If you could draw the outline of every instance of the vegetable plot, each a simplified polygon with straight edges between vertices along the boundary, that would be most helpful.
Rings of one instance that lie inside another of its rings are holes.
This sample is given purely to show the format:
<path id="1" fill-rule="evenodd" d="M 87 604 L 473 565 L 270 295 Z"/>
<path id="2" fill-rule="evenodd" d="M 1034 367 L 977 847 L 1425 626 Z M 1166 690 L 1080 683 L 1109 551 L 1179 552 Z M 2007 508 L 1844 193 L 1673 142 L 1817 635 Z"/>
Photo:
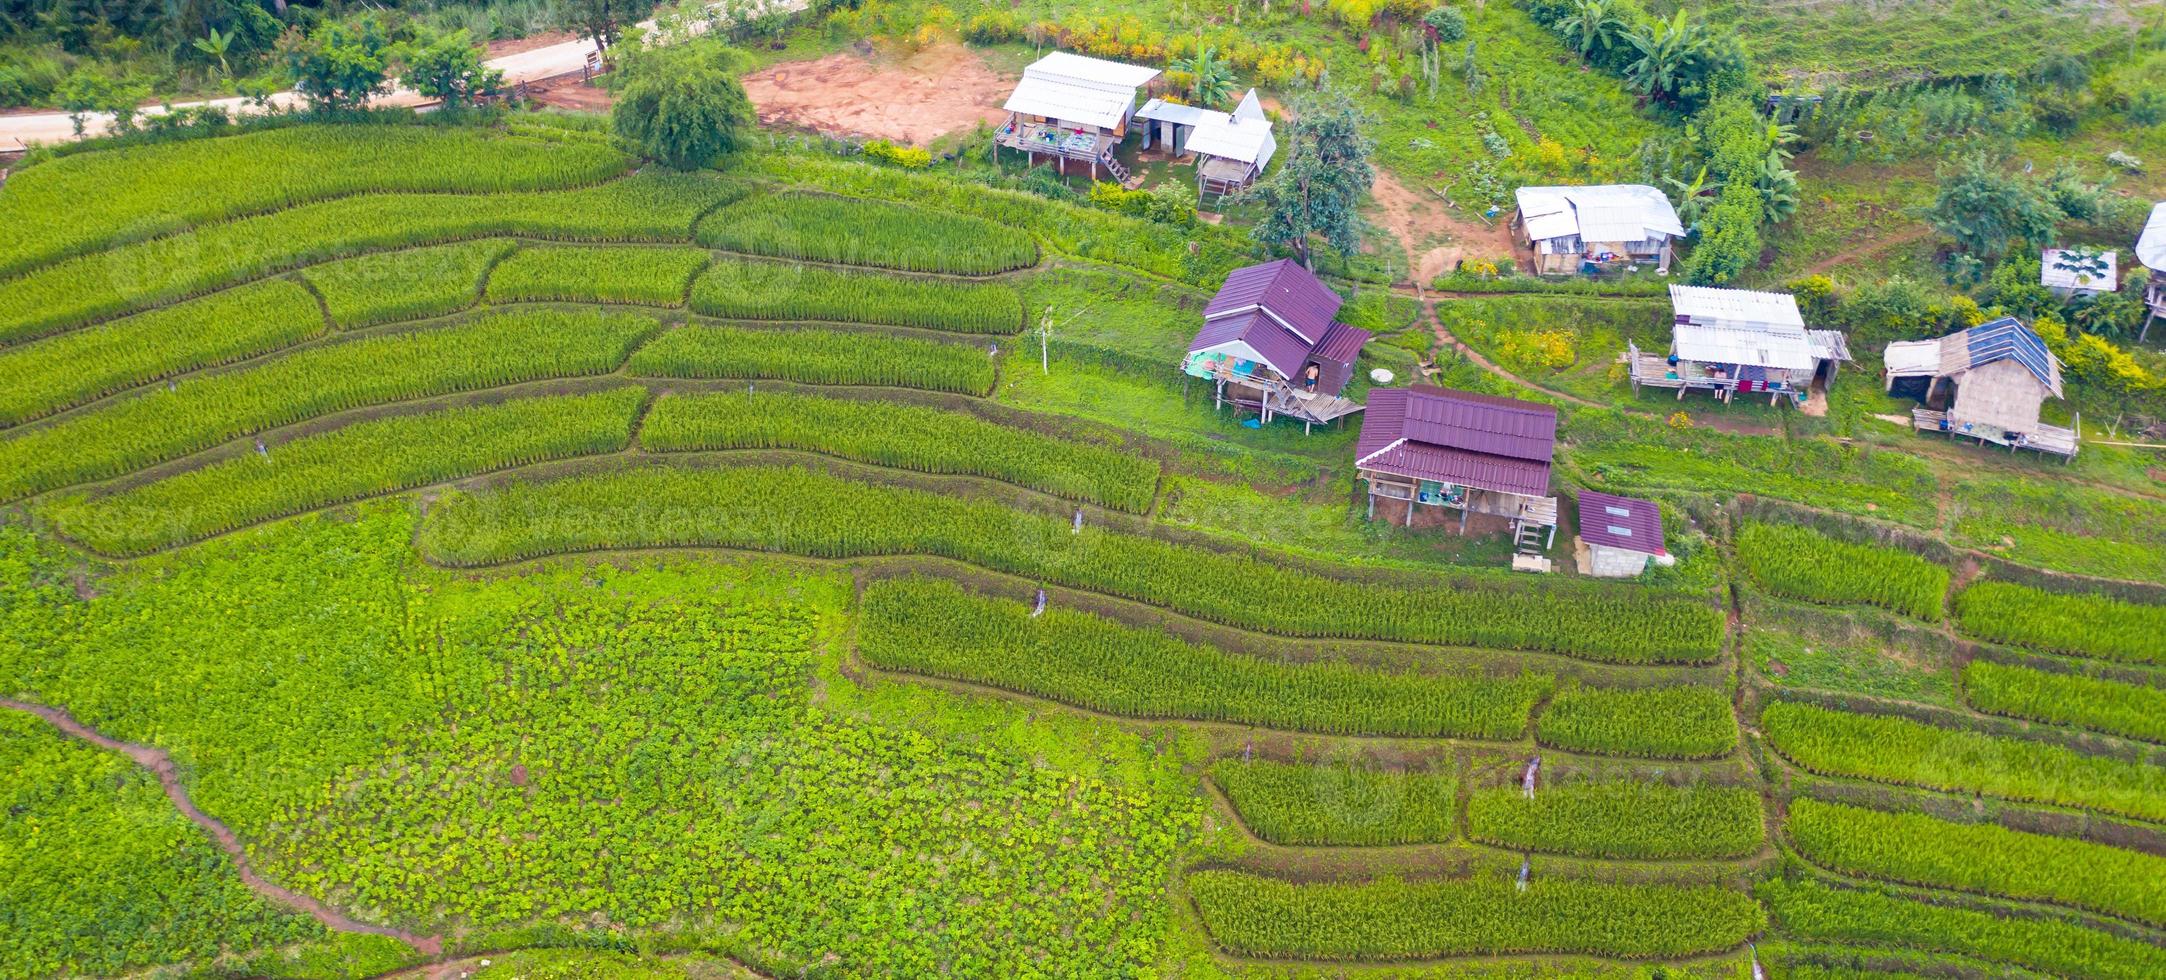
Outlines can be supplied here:
<path id="1" fill-rule="evenodd" d="M 1454 772 L 1406 772 L 1375 769 L 1360 765 L 1331 763 L 1308 765 L 1224 759 L 1211 766 L 1211 779 L 1223 790 L 1243 824 L 1263 840 L 1282 845 L 1396 845 L 1446 842 L 1455 835 L 1457 777 Z"/>
<path id="2" fill-rule="evenodd" d="M 1832 604 L 1865 603 L 1880 606 L 1929 622 L 1941 619 L 1950 575 L 1946 568 L 1915 555 L 1895 549 L 1842 542 L 1805 527 L 1747 522 L 1737 537 L 1737 554 L 1754 580 L 1777 594 L 1807 601 Z"/>
<path id="3" fill-rule="evenodd" d="M 753 198 L 720 210 L 701 221 L 697 235 L 701 244 L 731 251 L 787 258 L 960 275 L 986 275 L 1027 267 L 1038 261 L 1035 241 L 1022 229 L 952 212 L 925 210 L 907 205 L 818 194 L 786 193 Z"/>
<path id="4" fill-rule="evenodd" d="M 962 333 L 1013 335 L 1023 328 L 1023 304 L 1020 291 L 1007 283 L 973 283 L 847 271 L 777 262 L 719 260 L 693 286 L 691 309 L 706 315 L 738 319 L 828 321 L 911 327 Z"/>
<path id="5" fill-rule="evenodd" d="M 1759 850 L 1765 839 L 1761 798 L 1753 789 L 1712 785 L 1680 786 L 1629 780 L 1540 787 L 1531 799 L 1517 786 L 1499 786 L 1474 792 L 1468 804 L 1468 834 L 1474 840 L 1505 848 L 1597 858 L 1646 859 L 1716 859 L 1744 857 Z"/>
<path id="6" fill-rule="evenodd" d="M 2060 654 L 2146 664 L 2166 664 L 2166 606 L 2132 603 L 2103 595 L 2055 593 L 2007 582 L 1983 581 L 1970 586 L 1955 599 L 1957 625 L 1963 632 L 1985 640 L 2008 643 Z"/>

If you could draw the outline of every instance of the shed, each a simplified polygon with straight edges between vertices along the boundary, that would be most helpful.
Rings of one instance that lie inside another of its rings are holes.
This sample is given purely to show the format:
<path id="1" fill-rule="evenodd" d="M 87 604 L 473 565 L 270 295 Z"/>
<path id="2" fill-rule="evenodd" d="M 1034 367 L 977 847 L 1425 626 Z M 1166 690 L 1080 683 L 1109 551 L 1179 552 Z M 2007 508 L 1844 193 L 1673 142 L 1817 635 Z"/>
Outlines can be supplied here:
<path id="1" fill-rule="evenodd" d="M 1521 187 L 1514 193 L 1519 207 L 1515 220 L 1535 254 L 1535 272 L 1544 275 L 1571 274 L 1616 264 L 1652 262 L 1666 272 L 1671 258 L 1674 239 L 1684 237 L 1684 229 L 1669 198 L 1652 185 L 1554 186 Z"/>
<path id="2" fill-rule="evenodd" d="M 2145 340 L 2152 322 L 2161 317 L 2166 317 L 2166 201 L 2154 205 L 2135 246 L 2136 259 L 2150 272 L 2145 287 L 2146 320 L 2139 336 L 2139 341 Z"/>
<path id="3" fill-rule="evenodd" d="M 1581 568 L 1587 574 L 1598 577 L 1624 578 L 1641 574 L 1651 558 L 1668 565 L 1669 559 L 1665 546 L 1659 507 L 1651 501 L 1583 490 L 1578 495 L 1580 542 L 1585 550 Z"/>
<path id="4" fill-rule="evenodd" d="M 1214 381 L 1215 405 L 1231 400 L 1238 408 L 1253 407 L 1264 421 L 1279 413 L 1301 419 L 1309 426 L 1363 410 L 1361 405 L 1341 396 L 1370 333 L 1335 321 L 1344 299 L 1296 261 L 1285 259 L 1234 270 L 1204 310 L 1204 321 L 1182 360 L 1185 374 Z"/>
<path id="5" fill-rule="evenodd" d="M 2077 449 L 2077 432 L 2039 421 L 2044 400 L 2063 397 L 2060 362 L 2035 332 L 2014 317 L 2005 317 L 1936 339 L 1891 343 L 1884 353 L 1886 388 L 1890 393 L 1917 397 L 1924 404 L 1912 414 L 1916 428 L 1972 437 L 1984 442 L 2071 456 Z"/>
<path id="6" fill-rule="evenodd" d="M 1368 488 L 1368 516 L 1374 520 L 1377 498 L 1406 501 L 1404 523 L 1411 526 L 1416 507 L 1427 506 L 1460 511 L 1462 533 L 1470 512 L 1509 518 L 1521 546 L 1546 548 L 1555 535 L 1556 499 L 1549 494 L 1557 418 L 1555 408 L 1546 404 L 1417 384 L 1406 388 L 1373 390 L 1356 449 L 1356 470 Z"/>
<path id="7" fill-rule="evenodd" d="M 1124 181 L 1129 176 L 1125 168 L 1112 158 L 1112 149 L 1119 144 L 1134 110 L 1138 90 L 1158 75 L 1160 70 L 1055 51 L 1030 64 L 1003 107 L 1011 114 L 995 134 L 995 145 L 1024 151 L 1033 161 L 1037 155 L 1051 155 L 1064 172 L 1068 159 L 1089 162 L 1094 176 L 1102 166 Z"/>
<path id="8" fill-rule="evenodd" d="M 2090 297 L 2099 293 L 2118 291 L 2117 252 L 2080 249 L 2044 249 L 2041 258 L 2041 284 L 2063 299 Z"/>
<path id="9" fill-rule="evenodd" d="M 1738 392 L 1767 392 L 1771 405 L 1785 395 L 1802 404 L 1816 385 L 1831 385 L 1842 362 L 1852 360 L 1844 335 L 1837 331 L 1808 329 L 1792 295 L 1739 289 L 1673 285 L 1669 287 L 1673 310 L 1671 350 L 1666 358 L 1643 352 L 1632 342 L 1625 355 L 1633 385 L 1677 389 L 1679 399 L 1687 389 L 1705 389 L 1728 401 Z"/>

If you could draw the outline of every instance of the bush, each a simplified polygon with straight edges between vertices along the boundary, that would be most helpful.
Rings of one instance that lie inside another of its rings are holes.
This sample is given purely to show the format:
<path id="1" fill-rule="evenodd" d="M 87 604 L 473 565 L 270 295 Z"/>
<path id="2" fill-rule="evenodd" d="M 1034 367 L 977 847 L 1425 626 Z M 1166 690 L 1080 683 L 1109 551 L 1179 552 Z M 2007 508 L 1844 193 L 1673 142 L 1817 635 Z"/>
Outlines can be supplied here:
<path id="1" fill-rule="evenodd" d="M 1932 623 L 1941 620 L 1950 576 L 1946 568 L 1915 555 L 1892 548 L 1842 542 L 1805 527 L 1748 521 L 1737 536 L 1737 555 L 1755 581 L 1779 595 L 1825 604 L 1871 603 Z"/>
<path id="2" fill-rule="evenodd" d="M 1990 823 L 1957 823 L 1918 813 L 1894 813 L 1802 798 L 1792 802 L 1786 826 L 1789 836 L 1805 858 L 1842 874 L 2071 906 L 2154 925 L 2166 923 L 2166 857 L 2060 837 L 2015 831 Z"/>
<path id="3" fill-rule="evenodd" d="M 986 275 L 1028 267 L 1038 262 L 1037 244 L 1028 232 L 967 215 L 932 211 L 901 204 L 806 193 L 791 193 L 756 197 L 717 211 L 700 222 L 697 240 L 710 247 L 765 256 L 958 275 Z"/>
<path id="4" fill-rule="evenodd" d="M 1762 726 L 1772 746 L 1785 757 L 1814 773 L 2094 810 L 2156 821 L 2166 817 L 2166 769 L 2157 765 L 2077 752 L 2065 747 L 2016 738 L 1943 728 L 1899 717 L 1856 714 L 1792 702 L 1774 702 L 1763 713 Z"/>
<path id="5" fill-rule="evenodd" d="M 2155 742 L 2166 742 L 2166 689 L 2006 665 L 1975 658 L 1962 669 L 1964 699 L 1979 711 L 2061 725 L 2069 725 Z"/>
<path id="6" fill-rule="evenodd" d="M 2166 606 L 2139 604 L 2096 594 L 2057 593 L 2006 582 L 1985 581 L 1973 584 L 1955 598 L 1955 620 L 1962 632 L 1987 640 L 2018 645 L 2060 654 L 2146 664 L 2166 663 Z"/>
<path id="7" fill-rule="evenodd" d="M 353 408 L 552 378 L 605 374 L 622 365 L 633 347 L 657 329 L 656 321 L 644 316 L 590 312 L 525 311 L 495 314 L 451 327 L 359 339 L 302 350 L 240 370 L 187 379 L 170 389 L 155 389 L 0 441 L 0 501 L 71 484 L 107 478 L 184 456 L 243 435 Z"/>
<path id="8" fill-rule="evenodd" d="M 869 662 L 885 668 L 988 685 L 1121 716 L 1230 722 L 1317 733 L 1508 739 L 1521 736 L 1534 703 L 1549 690 L 1551 679 L 1537 674 L 1505 679 L 1394 673 L 1336 662 L 1283 663 L 1184 642 L 1161 631 L 1130 627 L 1098 616 L 1056 607 L 1034 617 L 1023 604 L 978 596 L 938 580 L 891 580 L 866 587 L 859 650 Z"/>
<path id="9" fill-rule="evenodd" d="M 652 451 L 747 449 L 792 449 L 925 472 L 989 477 L 1043 492 L 1134 513 L 1149 512 L 1156 495 L 1160 467 L 1158 461 L 1118 447 L 1077 443 L 955 412 L 885 402 L 842 400 L 794 393 L 729 393 L 673 395 L 660 400 L 641 425 L 641 445 Z"/>
<path id="10" fill-rule="evenodd" d="M 806 329 L 759 330 L 730 327 L 692 325 L 673 330 L 637 352 L 626 367 L 633 376 L 778 380 L 820 385 L 863 385 L 913 388 L 978 395 L 988 395 L 996 378 L 993 361 L 984 350 L 973 345 L 862 333 Z"/>
<path id="11" fill-rule="evenodd" d="M 588 548 L 698 545 L 752 547 L 825 557 L 924 553 L 1162 606 L 1184 614 L 1287 636 L 1358 638 L 1557 652 L 1620 663 L 1705 662 L 1720 650 L 1722 615 L 1694 597 L 1648 590 L 1541 586 L 1469 577 L 1421 587 L 1328 577 L 1261 556 L 1237 555 L 1088 527 L 1077 532 L 1067 520 L 1019 513 L 1011 507 L 923 491 L 868 486 L 795 468 L 735 468 L 717 471 L 651 467 L 630 472 L 492 489 L 433 509 L 427 550 L 451 563 L 492 562 Z M 709 333 L 688 328 L 666 336 L 633 358 L 636 366 L 684 334 Z"/>
<path id="12" fill-rule="evenodd" d="M 1443 843 L 1455 835 L 1457 778 L 1453 772 L 1412 772 L 1380 770 L 1353 764 L 1289 764 L 1263 760 L 1244 762 L 1224 758 L 1210 767 L 1211 778 L 1225 793 L 1243 823 L 1260 838 L 1279 845 L 1357 846 Z"/>
<path id="13" fill-rule="evenodd" d="M 1468 836 L 1473 840 L 1508 849 L 1611 859 L 1718 859 L 1743 857 L 1759 850 L 1765 839 L 1760 794 L 1749 788 L 1706 785 L 1680 787 L 1651 782 L 1619 780 L 1539 788 L 1531 799 L 1516 786 L 1502 786 L 1476 791 L 1468 803 Z"/>
<path id="14" fill-rule="evenodd" d="M 932 158 L 928 150 L 896 144 L 884 139 L 877 139 L 865 143 L 862 149 L 867 158 L 884 163 L 911 169 L 922 169 L 930 166 Z"/>
<path id="15" fill-rule="evenodd" d="M 1345 960 L 1402 960 L 1478 954 L 1568 953 L 1621 958 L 1673 958 L 1733 948 L 1766 925 L 1759 904 L 1741 892 L 1714 886 L 1673 887 L 1540 878 L 1520 892 L 1509 881 L 1484 879 L 1407 883 L 1388 878 L 1364 883 L 1296 884 L 1237 871 L 1208 870 L 1191 873 L 1186 882 L 1207 930 L 1220 945 L 1237 954 L 1270 958 Z"/>
<path id="16" fill-rule="evenodd" d="M 1574 687 L 1558 692 L 1543 712 L 1537 725 L 1537 740 L 1542 744 L 1569 751 L 1600 754 L 1683 759 L 1711 758 L 1729 754 L 1737 744 L 1736 724 L 1728 698 L 1718 689 L 1695 684 L 1637 689 Z"/>

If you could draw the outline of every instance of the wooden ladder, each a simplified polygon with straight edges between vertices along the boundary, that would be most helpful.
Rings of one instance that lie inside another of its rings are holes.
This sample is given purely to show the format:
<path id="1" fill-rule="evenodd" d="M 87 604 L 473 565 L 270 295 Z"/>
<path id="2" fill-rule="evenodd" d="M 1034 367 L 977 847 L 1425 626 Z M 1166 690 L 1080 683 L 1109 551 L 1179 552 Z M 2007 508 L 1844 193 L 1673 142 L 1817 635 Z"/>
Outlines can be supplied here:
<path id="1" fill-rule="evenodd" d="M 1099 161 L 1115 178 L 1117 182 L 1125 185 L 1130 179 L 1130 174 L 1124 166 L 1116 160 L 1111 150 L 1101 154 Z"/>

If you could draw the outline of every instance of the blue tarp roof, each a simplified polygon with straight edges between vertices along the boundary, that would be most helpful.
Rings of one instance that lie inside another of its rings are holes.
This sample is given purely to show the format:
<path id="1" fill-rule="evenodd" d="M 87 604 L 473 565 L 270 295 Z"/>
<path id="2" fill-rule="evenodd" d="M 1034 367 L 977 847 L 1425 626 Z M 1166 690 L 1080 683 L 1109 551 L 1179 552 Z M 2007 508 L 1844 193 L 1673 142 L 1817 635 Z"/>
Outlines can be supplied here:
<path id="1" fill-rule="evenodd" d="M 2049 389 L 2057 389 L 2057 375 L 2051 355 L 2043 341 L 2029 328 L 2014 317 L 2004 317 L 1969 329 L 1966 333 L 1966 343 L 1971 367 L 1975 368 L 2001 360 L 2013 359 L 2019 362 Z"/>

